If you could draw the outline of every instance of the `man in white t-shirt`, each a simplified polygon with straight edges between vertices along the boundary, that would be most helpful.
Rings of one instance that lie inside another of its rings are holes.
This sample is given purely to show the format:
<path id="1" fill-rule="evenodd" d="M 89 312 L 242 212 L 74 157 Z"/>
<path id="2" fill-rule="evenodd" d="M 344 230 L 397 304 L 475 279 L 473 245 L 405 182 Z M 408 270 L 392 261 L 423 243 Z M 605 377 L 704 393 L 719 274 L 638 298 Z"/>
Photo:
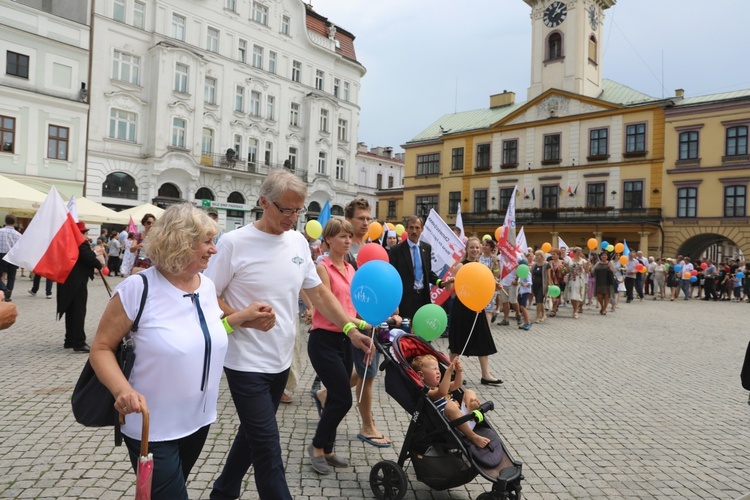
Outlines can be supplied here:
<path id="1" fill-rule="evenodd" d="M 258 493 L 261 499 L 291 499 L 282 461 L 278 427 L 275 416 L 285 387 L 293 355 L 299 292 L 304 290 L 316 309 L 343 330 L 346 323 L 358 321 L 348 316 L 329 288 L 323 285 L 315 269 L 307 242 L 302 234 L 294 230 L 298 216 L 305 213 L 306 185 L 296 176 L 287 170 L 275 170 L 270 173 L 260 188 L 260 206 L 265 210 L 260 220 L 224 235 L 217 245 L 218 253 L 211 260 L 204 274 L 214 281 L 222 310 L 227 314 L 257 301 L 269 304 L 267 314 L 263 319 L 236 329 L 229 337 L 229 345 L 224 365 L 226 377 L 240 421 L 240 426 L 221 474 L 214 484 L 210 499 L 235 499 L 240 496 L 243 479 L 252 464 Z M 371 355 L 370 338 L 354 328 L 346 329 L 353 345 Z"/>

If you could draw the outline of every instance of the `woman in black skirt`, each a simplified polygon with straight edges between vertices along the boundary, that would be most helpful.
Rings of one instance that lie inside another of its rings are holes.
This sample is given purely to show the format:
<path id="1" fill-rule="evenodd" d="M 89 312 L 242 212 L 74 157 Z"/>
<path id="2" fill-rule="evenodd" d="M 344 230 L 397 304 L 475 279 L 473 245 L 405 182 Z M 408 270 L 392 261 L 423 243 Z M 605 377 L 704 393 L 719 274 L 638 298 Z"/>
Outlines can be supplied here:
<path id="1" fill-rule="evenodd" d="M 453 304 L 450 315 L 449 338 L 449 347 L 451 359 L 463 353 L 464 356 L 478 356 L 481 370 L 481 383 L 485 385 L 500 385 L 503 381 L 491 375 L 489 368 L 489 356 L 497 352 L 485 313 L 473 311 L 465 306 L 457 297 Z M 456 266 L 455 273 L 467 262 L 478 262 L 481 251 L 481 244 L 479 238 L 472 237 L 467 240 L 466 249 L 466 255 L 462 263 Z M 474 327 L 468 345 L 466 343 Z"/>
<path id="2" fill-rule="evenodd" d="M 537 250 L 534 255 L 534 262 L 531 268 L 532 280 L 532 294 L 534 295 L 536 306 L 536 315 L 535 322 L 540 323 L 546 320 L 545 307 L 544 303 L 547 290 L 546 284 L 547 272 L 549 265 L 545 261 L 545 256 L 543 250 Z"/>

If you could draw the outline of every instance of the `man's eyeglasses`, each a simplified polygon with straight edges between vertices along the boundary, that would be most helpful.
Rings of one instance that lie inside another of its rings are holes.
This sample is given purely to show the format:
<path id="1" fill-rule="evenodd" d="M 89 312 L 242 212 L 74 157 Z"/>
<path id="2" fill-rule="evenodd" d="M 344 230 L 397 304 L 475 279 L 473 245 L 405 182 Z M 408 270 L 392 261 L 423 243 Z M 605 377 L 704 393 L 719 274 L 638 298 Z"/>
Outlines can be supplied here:
<path id="1" fill-rule="evenodd" d="M 373 219 L 369 217 L 361 216 L 363 217 L 356 217 L 355 220 L 357 220 L 361 222 L 372 222 Z"/>
<path id="2" fill-rule="evenodd" d="M 303 215 L 307 213 L 307 209 L 305 207 L 294 209 L 290 208 L 286 208 L 282 209 L 276 202 L 272 201 L 272 204 L 280 211 L 282 215 L 286 217 L 290 217 L 293 215 L 299 215 L 297 216 Z"/>

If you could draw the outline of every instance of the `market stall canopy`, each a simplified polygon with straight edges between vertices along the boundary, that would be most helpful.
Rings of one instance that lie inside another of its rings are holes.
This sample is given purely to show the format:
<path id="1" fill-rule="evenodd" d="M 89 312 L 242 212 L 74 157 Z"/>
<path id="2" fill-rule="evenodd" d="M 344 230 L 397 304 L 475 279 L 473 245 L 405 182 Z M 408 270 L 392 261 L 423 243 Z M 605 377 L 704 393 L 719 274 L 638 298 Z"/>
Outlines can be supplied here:
<path id="1" fill-rule="evenodd" d="M 94 224 L 110 224 L 127 225 L 129 222 L 129 216 L 123 212 L 117 212 L 89 199 L 83 197 L 81 198 L 76 198 L 76 206 L 78 218 L 81 221 Z"/>
<path id="2" fill-rule="evenodd" d="M 33 216 L 37 211 L 46 197 L 46 194 L 7 177 L 0 175 L 0 209 L 5 210 L 15 215 L 24 216 Z"/>
<path id="3" fill-rule="evenodd" d="M 129 216 L 132 216 L 133 220 L 136 225 L 140 225 L 142 218 L 148 213 L 153 214 L 157 219 L 164 211 L 164 210 L 154 205 L 150 204 L 140 205 L 117 213 L 127 218 L 126 223 L 129 222 Z"/>

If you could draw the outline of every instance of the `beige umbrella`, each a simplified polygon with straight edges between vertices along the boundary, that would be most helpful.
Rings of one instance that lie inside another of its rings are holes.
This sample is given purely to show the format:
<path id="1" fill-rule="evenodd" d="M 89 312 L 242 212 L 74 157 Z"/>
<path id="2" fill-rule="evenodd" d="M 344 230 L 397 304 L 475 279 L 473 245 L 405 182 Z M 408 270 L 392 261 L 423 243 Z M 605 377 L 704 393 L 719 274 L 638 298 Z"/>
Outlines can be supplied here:
<path id="1" fill-rule="evenodd" d="M 123 215 L 123 212 L 117 212 L 84 197 L 76 198 L 76 208 L 78 219 L 81 221 L 94 224 L 102 224 L 107 223 L 128 225 L 129 221 L 129 215 Z"/>
<path id="2" fill-rule="evenodd" d="M 46 194 L 7 177 L 0 175 L 0 209 L 7 211 L 15 215 L 28 216 L 35 214 L 47 196 Z"/>
<path id="3" fill-rule="evenodd" d="M 140 205 L 117 213 L 124 216 L 127 219 L 126 223 L 129 222 L 129 216 L 132 216 L 134 222 L 138 225 L 144 216 L 148 213 L 153 215 L 158 218 L 164 211 L 164 210 L 154 205 L 146 203 L 148 204 Z"/>

